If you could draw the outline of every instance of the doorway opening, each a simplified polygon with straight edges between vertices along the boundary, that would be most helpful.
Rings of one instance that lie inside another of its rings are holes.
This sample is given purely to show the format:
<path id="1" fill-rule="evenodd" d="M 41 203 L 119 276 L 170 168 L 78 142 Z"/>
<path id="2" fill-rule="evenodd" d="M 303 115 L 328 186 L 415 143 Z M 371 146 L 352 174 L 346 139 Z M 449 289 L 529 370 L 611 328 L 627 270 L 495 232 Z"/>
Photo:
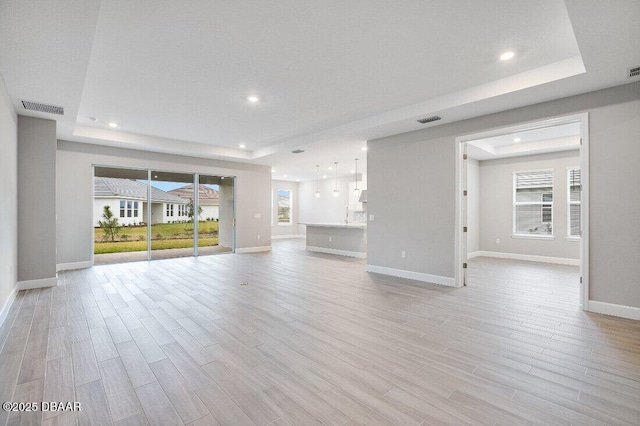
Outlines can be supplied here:
<path id="1" fill-rule="evenodd" d="M 458 286 L 485 284 L 502 280 L 507 289 L 508 281 L 517 282 L 527 291 L 536 286 L 552 292 L 558 290 L 552 286 L 565 286 L 557 297 L 572 298 L 571 302 L 588 311 L 588 114 L 581 114 L 508 127 L 456 138 L 456 282 Z M 511 287 L 509 291 L 517 291 L 517 287 Z"/>
<path id="2" fill-rule="evenodd" d="M 147 169 L 138 169 L 95 165 L 94 169 L 93 234 L 94 264 L 115 263 L 194 256 L 234 252 L 235 244 L 235 208 L 234 199 L 235 177 L 204 175 Z"/>

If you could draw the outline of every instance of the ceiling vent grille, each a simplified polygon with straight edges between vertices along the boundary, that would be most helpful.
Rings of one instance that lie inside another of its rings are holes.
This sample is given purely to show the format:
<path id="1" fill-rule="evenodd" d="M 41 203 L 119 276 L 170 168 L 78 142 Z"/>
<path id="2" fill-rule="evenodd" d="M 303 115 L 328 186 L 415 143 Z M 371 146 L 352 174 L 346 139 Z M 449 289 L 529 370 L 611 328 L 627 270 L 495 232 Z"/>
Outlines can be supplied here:
<path id="1" fill-rule="evenodd" d="M 299 154 L 305 152 L 305 151 L 300 149 L 297 149 L 292 151 L 290 152 L 294 154 Z"/>
<path id="2" fill-rule="evenodd" d="M 629 68 L 628 71 L 628 78 L 632 78 L 635 77 L 640 76 L 640 66 L 636 66 L 638 67 Z"/>
<path id="3" fill-rule="evenodd" d="M 47 113 L 60 115 L 64 115 L 64 111 L 63 107 L 31 101 L 21 100 L 24 109 L 34 111 Z"/>
<path id="4" fill-rule="evenodd" d="M 436 121 L 441 120 L 441 117 L 437 116 L 432 116 L 430 117 L 429 117 L 417 120 L 420 123 L 424 124 Z"/>

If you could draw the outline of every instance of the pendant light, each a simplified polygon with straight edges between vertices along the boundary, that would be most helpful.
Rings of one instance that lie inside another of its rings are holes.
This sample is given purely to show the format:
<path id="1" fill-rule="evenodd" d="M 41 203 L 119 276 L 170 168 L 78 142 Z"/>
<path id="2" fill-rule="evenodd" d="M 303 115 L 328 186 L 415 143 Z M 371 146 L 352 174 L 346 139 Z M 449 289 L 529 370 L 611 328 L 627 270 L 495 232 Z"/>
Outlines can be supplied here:
<path id="1" fill-rule="evenodd" d="M 355 191 L 357 192 L 359 191 L 358 184 L 358 158 L 356 158 L 355 161 L 356 162 L 355 171 L 356 178 L 355 185 Z"/>
<path id="2" fill-rule="evenodd" d="M 339 196 L 338 183 L 338 162 L 334 162 L 335 168 L 335 188 L 333 192 L 334 197 L 338 197 Z"/>
<path id="3" fill-rule="evenodd" d="M 318 198 L 320 198 L 319 184 L 319 165 L 316 165 L 317 172 L 316 187 L 315 197 Z"/>

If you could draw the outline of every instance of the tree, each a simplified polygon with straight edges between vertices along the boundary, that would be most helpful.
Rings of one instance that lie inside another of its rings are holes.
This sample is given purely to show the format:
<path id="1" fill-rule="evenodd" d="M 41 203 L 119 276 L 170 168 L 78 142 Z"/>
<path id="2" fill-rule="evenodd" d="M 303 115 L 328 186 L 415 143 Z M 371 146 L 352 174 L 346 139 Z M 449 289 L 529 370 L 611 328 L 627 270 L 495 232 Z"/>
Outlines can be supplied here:
<path id="1" fill-rule="evenodd" d="M 104 240 L 111 240 L 111 242 L 115 242 L 115 238 L 117 237 L 119 233 L 120 227 L 118 223 L 118 218 L 116 218 L 108 205 L 104 205 L 102 217 L 104 220 L 98 222 L 99 226 L 103 229 L 104 235 Z"/>
<path id="2" fill-rule="evenodd" d="M 187 204 L 187 214 L 190 219 L 191 222 L 193 222 L 194 215 L 195 210 L 193 200 L 191 199 L 190 198 Z M 203 210 L 202 206 L 198 206 L 198 221 Z"/>

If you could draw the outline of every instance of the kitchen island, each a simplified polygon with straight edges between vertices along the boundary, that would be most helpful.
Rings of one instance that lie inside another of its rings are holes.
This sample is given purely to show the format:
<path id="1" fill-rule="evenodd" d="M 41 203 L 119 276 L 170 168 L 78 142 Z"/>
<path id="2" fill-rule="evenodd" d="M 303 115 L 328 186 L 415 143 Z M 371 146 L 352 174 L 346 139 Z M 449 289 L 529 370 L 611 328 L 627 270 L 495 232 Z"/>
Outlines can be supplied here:
<path id="1" fill-rule="evenodd" d="M 367 252 L 366 223 L 305 223 L 306 227 L 306 249 L 310 251 L 360 258 L 366 258 Z"/>

